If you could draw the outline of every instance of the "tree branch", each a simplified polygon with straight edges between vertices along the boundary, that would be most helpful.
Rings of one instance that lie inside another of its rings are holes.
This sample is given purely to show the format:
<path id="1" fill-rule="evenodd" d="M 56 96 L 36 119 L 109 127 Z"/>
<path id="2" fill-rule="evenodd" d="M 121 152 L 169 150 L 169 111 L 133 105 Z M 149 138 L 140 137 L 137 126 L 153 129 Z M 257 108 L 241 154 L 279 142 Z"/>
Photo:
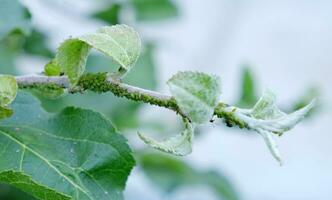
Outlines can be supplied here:
<path id="1" fill-rule="evenodd" d="M 162 94 L 158 92 L 153 91 L 144 89 L 123 83 L 118 80 L 111 77 L 106 74 L 108 73 L 97 73 L 95 74 L 90 73 L 82 75 L 80 79 L 75 87 L 70 87 L 70 82 L 67 76 L 52 76 L 52 77 L 41 75 L 34 75 L 16 76 L 16 78 L 19 88 L 23 89 L 28 88 L 37 88 L 43 86 L 54 86 L 66 89 L 71 93 L 82 92 L 86 90 L 89 90 L 100 93 L 111 92 L 115 95 L 119 97 L 124 97 L 131 100 L 142 102 L 170 109 L 181 115 L 183 117 L 188 118 L 181 111 L 178 106 L 174 98 L 170 96 Z M 215 115 L 219 118 L 223 118 L 227 126 L 237 126 L 241 128 L 247 128 L 246 124 L 236 118 L 232 109 L 230 109 L 231 107 L 223 103 L 219 103 L 214 112 Z"/>

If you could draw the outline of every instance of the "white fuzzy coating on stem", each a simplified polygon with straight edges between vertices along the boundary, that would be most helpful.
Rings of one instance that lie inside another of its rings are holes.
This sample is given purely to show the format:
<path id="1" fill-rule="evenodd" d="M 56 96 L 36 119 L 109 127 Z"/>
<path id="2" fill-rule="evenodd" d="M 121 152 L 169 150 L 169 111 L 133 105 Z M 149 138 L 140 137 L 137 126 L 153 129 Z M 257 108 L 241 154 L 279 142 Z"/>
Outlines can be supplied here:
<path id="1" fill-rule="evenodd" d="M 38 84 L 54 84 L 61 87 L 69 89 L 70 87 L 70 82 L 67 76 L 56 76 L 34 75 L 24 75 L 22 76 L 17 76 L 15 77 L 17 82 L 19 86 L 32 86 Z M 119 88 L 121 88 L 125 89 L 130 93 L 139 93 L 141 94 L 150 96 L 154 98 L 159 99 L 163 101 L 169 101 L 172 97 L 168 95 L 161 94 L 161 93 L 133 86 L 123 83 L 121 83 L 117 80 L 113 78 L 109 77 L 108 78 L 107 80 L 111 83 L 117 84 Z"/>
<path id="2" fill-rule="evenodd" d="M 168 95 L 161 94 L 161 93 L 149 90 L 148 90 L 141 88 L 129 85 L 124 83 L 120 83 L 119 86 L 120 87 L 127 90 L 129 94 L 130 93 L 138 93 L 152 97 L 156 99 L 162 100 L 163 101 L 167 101 L 171 100 L 172 97 Z M 115 83 L 114 80 L 112 80 L 108 79 L 109 82 L 114 83 Z"/>
<path id="3" fill-rule="evenodd" d="M 25 75 L 21 76 L 17 76 L 15 77 L 17 82 L 19 86 L 32 86 L 36 84 L 54 84 L 64 88 L 68 88 L 70 87 L 70 83 L 68 77 L 66 76 L 53 76 L 35 75 Z"/>

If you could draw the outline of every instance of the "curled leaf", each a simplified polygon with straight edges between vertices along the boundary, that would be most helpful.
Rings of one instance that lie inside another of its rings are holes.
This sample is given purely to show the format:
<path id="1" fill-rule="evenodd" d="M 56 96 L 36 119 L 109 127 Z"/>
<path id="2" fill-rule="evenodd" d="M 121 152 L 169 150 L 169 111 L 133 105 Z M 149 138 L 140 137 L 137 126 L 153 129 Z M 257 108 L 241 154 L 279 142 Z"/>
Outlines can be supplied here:
<path id="1" fill-rule="evenodd" d="M 55 60 L 56 64 L 60 66 L 62 71 L 67 75 L 70 80 L 71 84 L 76 84 L 79 79 L 80 76 L 84 73 L 87 59 L 90 48 L 89 45 L 84 42 L 79 40 L 80 39 L 69 39 L 62 43 L 58 49 Z"/>
<path id="2" fill-rule="evenodd" d="M 275 95 L 268 91 L 266 91 L 258 102 L 254 107 L 250 114 L 252 117 L 249 121 L 250 126 L 255 129 L 260 128 L 272 132 L 276 133 L 281 134 L 291 129 L 303 119 L 315 105 L 315 100 L 312 100 L 309 104 L 302 108 L 292 113 L 288 114 L 282 112 L 276 105 Z"/>
<path id="3" fill-rule="evenodd" d="M 194 128 L 192 124 L 190 124 L 188 120 L 185 120 L 186 129 L 180 134 L 176 136 L 170 138 L 161 142 L 159 142 L 155 140 L 140 133 L 138 133 L 139 137 L 148 145 L 158 150 L 175 155 L 180 156 L 184 156 L 190 154 L 192 151 L 192 142 L 194 135 Z"/>
<path id="4" fill-rule="evenodd" d="M 18 87 L 15 77 L 8 75 L 0 75 L 0 106 L 5 107 L 7 106 L 16 98 Z"/>
<path id="5" fill-rule="evenodd" d="M 276 98 L 274 94 L 269 91 L 265 91 L 260 99 L 253 108 L 248 110 L 240 109 L 234 109 L 235 111 L 234 115 L 240 120 L 244 122 L 248 127 L 250 129 L 254 130 L 262 136 L 270 151 L 276 160 L 278 160 L 281 164 L 281 157 L 276 144 L 272 136 L 273 132 L 274 133 L 281 135 L 285 132 L 290 130 L 304 118 L 310 111 L 315 105 L 315 99 L 310 103 L 304 107 L 292 113 L 288 114 L 284 113 L 277 107 L 276 102 Z"/>
<path id="6" fill-rule="evenodd" d="M 60 66 L 62 71 L 68 76 L 72 84 L 76 84 L 80 76 L 84 73 L 86 62 L 90 49 L 94 48 L 99 51 L 110 57 L 120 65 L 121 76 L 128 72 L 136 62 L 139 56 L 141 47 L 141 42 L 137 32 L 130 27 L 125 25 L 116 25 L 114 26 L 109 26 L 101 28 L 95 33 L 85 35 L 77 38 L 69 39 L 63 42 L 58 49 L 55 60 L 56 64 Z"/>
<path id="7" fill-rule="evenodd" d="M 285 115 L 285 113 L 281 112 L 278 108 L 276 104 L 276 96 L 270 91 L 268 90 L 267 89 L 259 100 L 255 105 L 253 109 L 252 108 L 252 113 L 251 113 L 254 118 L 261 119 L 274 119 Z"/>
<path id="8" fill-rule="evenodd" d="M 259 129 L 255 130 L 261 135 L 264 140 L 264 141 L 269 149 L 273 157 L 282 165 L 282 159 L 277 145 L 273 137 L 272 133 Z"/>
<path id="9" fill-rule="evenodd" d="M 199 124 L 204 123 L 210 120 L 213 116 L 214 110 L 218 103 L 220 94 L 221 94 L 220 79 L 218 76 L 211 76 L 207 74 L 195 72 L 190 72 L 180 72 L 175 75 L 167 82 L 170 89 L 172 95 L 175 99 L 180 109 L 191 121 Z"/>
<path id="10" fill-rule="evenodd" d="M 55 60 L 51 60 L 50 62 L 45 65 L 44 70 L 45 75 L 50 76 L 59 76 L 61 73 L 61 68 L 60 66 L 56 64 Z"/>
<path id="11" fill-rule="evenodd" d="M 101 52 L 111 57 L 118 63 L 128 72 L 131 68 L 133 64 L 135 64 L 139 56 L 141 47 L 141 43 L 140 38 L 137 32 L 132 28 L 126 25 L 116 25 L 114 26 L 104 27 L 98 30 L 96 33 L 83 36 L 78 38 L 79 40 L 83 41 Z"/>

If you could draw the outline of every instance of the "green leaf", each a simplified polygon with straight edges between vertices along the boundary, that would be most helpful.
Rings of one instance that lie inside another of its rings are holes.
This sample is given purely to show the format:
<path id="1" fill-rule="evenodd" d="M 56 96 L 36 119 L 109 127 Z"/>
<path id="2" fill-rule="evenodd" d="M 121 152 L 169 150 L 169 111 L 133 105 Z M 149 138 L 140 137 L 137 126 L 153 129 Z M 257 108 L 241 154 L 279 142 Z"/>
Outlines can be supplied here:
<path id="1" fill-rule="evenodd" d="M 265 130 L 257 128 L 256 130 L 262 137 L 269 150 L 272 155 L 279 163 L 281 166 L 283 163 L 282 158 L 280 153 L 279 150 L 278 146 L 275 141 L 273 137 L 273 134 L 270 134 L 272 133 Z"/>
<path id="2" fill-rule="evenodd" d="M 66 94 L 67 90 L 61 87 L 57 86 L 53 85 L 55 86 L 49 85 L 51 86 L 41 86 L 37 88 L 29 89 L 35 94 L 40 95 L 48 99 L 50 99 L 54 100 L 59 98 Z"/>
<path id="3" fill-rule="evenodd" d="M 128 72 L 136 62 L 140 54 L 141 44 L 140 38 L 137 32 L 132 28 L 126 25 L 116 25 L 114 26 L 104 27 L 98 30 L 97 33 L 86 35 L 79 38 L 81 40 L 85 42 L 96 49 L 109 56 L 123 67 Z"/>
<path id="4" fill-rule="evenodd" d="M 8 75 L 0 75 L 0 106 L 5 107 L 3 106 L 8 106 L 15 98 L 17 94 L 18 86 L 15 77 Z"/>
<path id="5" fill-rule="evenodd" d="M 70 200 L 70 197 L 56 192 L 44 186 L 40 185 L 35 182 L 28 176 L 20 172 L 10 171 L 5 171 L 0 173 L 0 182 L 9 184 L 18 188 L 25 192 L 30 194 L 34 194 L 35 197 L 39 199 L 43 199 L 62 200 Z"/>
<path id="6" fill-rule="evenodd" d="M 20 4 L 18 0 L 1 0 L 0 3 L 1 4 L 0 9 L 0 40 L 3 38 L 11 32 L 15 30 L 20 32 L 26 35 L 30 34 L 31 30 L 31 23 L 30 21 L 31 17 L 28 11 Z"/>
<path id="7" fill-rule="evenodd" d="M 254 105 L 257 100 L 256 94 L 256 90 L 254 77 L 250 68 L 248 67 L 250 66 L 246 66 L 242 68 L 242 76 L 241 93 L 239 101 L 237 104 L 241 107 L 250 107 Z"/>
<path id="8" fill-rule="evenodd" d="M 172 95 L 175 99 L 180 109 L 192 122 L 197 123 L 203 123 L 208 121 L 213 117 L 214 110 L 218 103 L 221 92 L 220 83 L 220 78 L 216 76 L 211 76 L 203 73 L 193 72 L 180 72 L 175 75 L 167 82 L 170 89 Z"/>
<path id="9" fill-rule="evenodd" d="M 84 42 L 79 40 L 80 39 L 68 39 L 59 46 L 61 47 L 58 48 L 55 60 L 55 64 L 52 66 L 56 66 L 58 65 L 60 66 L 62 71 L 68 76 L 72 84 L 76 84 L 79 79 L 80 76 L 84 73 L 85 69 L 86 62 L 90 48 L 90 46 Z M 52 67 L 55 68 L 57 67 Z"/>
<path id="10" fill-rule="evenodd" d="M 45 65 L 44 71 L 45 75 L 50 76 L 59 76 L 61 73 L 61 67 L 58 65 L 57 64 L 55 61 L 56 60 L 51 60 L 50 62 Z"/>
<path id="11" fill-rule="evenodd" d="M 104 9 L 94 14 L 93 13 L 93 17 L 100 19 L 106 22 L 111 25 L 114 25 L 119 23 L 119 16 L 121 8 L 121 5 L 119 4 L 115 4 L 113 3 Z"/>
<path id="12" fill-rule="evenodd" d="M 1 107 L 0 105 L 0 120 L 11 117 L 13 114 L 13 110 L 5 107 Z"/>
<path id="13" fill-rule="evenodd" d="M 180 134 L 176 136 L 170 138 L 161 142 L 159 142 L 155 140 L 140 133 L 138 133 L 139 137 L 148 145 L 158 150 L 175 155 L 180 156 L 184 156 L 190 154 L 192 151 L 192 142 L 194 135 L 194 128 L 192 124 L 187 120 L 183 119 L 185 120 L 185 130 Z"/>
<path id="14" fill-rule="evenodd" d="M 18 172 L 30 177 L 36 185 L 45 187 L 59 194 L 68 196 L 72 199 L 79 200 L 85 200 L 122 199 L 126 180 L 134 164 L 134 160 L 124 137 L 118 134 L 111 122 L 100 114 L 92 111 L 76 108 L 67 108 L 58 114 L 51 114 L 46 112 L 41 109 L 38 101 L 30 95 L 25 93 L 21 93 L 12 105 L 16 113 L 9 119 L 5 120 L 0 123 L 0 146 L 0 167 L 0 173 L 8 171 Z M 25 191 L 36 197 L 40 192 L 35 186 L 30 189 Z M 41 199 L 49 199 L 47 196 Z"/>
<path id="15" fill-rule="evenodd" d="M 214 170 L 205 171 L 199 170 L 192 167 L 188 164 L 181 160 L 164 154 L 150 153 L 143 153 L 138 156 L 138 160 L 139 164 L 148 178 L 153 182 L 156 187 L 159 187 L 168 193 L 171 193 L 182 187 L 187 186 L 199 186 L 203 185 L 207 186 L 217 194 L 220 199 L 227 200 L 238 200 L 239 198 L 237 193 L 230 181 L 223 175 L 219 172 L 213 171 Z"/>
<path id="16" fill-rule="evenodd" d="M 135 10 L 136 18 L 137 20 L 142 21 L 155 21 L 167 19 L 178 16 L 178 10 L 174 3 L 172 1 L 168 0 L 130 0 L 131 4 Z"/>
<path id="17" fill-rule="evenodd" d="M 120 76 L 122 76 L 129 71 L 136 62 L 140 54 L 141 42 L 137 33 L 131 27 L 124 25 L 116 25 L 114 26 L 104 27 L 98 30 L 96 33 L 85 35 L 75 39 L 69 39 L 62 43 L 58 49 L 55 60 L 65 74 L 67 74 L 72 84 L 75 84 L 84 72 L 87 58 L 91 46 L 92 47 L 110 57 L 120 65 L 121 72 Z"/>

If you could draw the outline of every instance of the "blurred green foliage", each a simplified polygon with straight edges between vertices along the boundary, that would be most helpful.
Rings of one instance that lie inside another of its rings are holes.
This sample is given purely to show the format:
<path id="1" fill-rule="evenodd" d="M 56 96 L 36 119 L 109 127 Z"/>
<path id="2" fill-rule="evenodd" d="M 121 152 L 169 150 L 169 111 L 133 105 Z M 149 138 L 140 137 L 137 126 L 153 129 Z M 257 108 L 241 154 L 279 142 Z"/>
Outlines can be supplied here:
<path id="1" fill-rule="evenodd" d="M 122 7 L 121 4 L 110 4 L 109 6 L 102 10 L 97 12 L 91 16 L 94 17 L 104 21 L 111 25 L 114 25 L 119 23 L 120 13 Z"/>
<path id="2" fill-rule="evenodd" d="M 54 54 L 47 45 L 47 37 L 42 33 L 35 29 L 33 29 L 30 34 L 26 37 L 23 46 L 24 53 L 32 55 L 42 56 L 43 57 L 50 58 L 54 56 Z"/>
<path id="3" fill-rule="evenodd" d="M 92 17 L 99 19 L 106 22 L 111 25 L 118 24 L 116 23 L 121 23 L 121 13 L 123 9 L 130 7 L 134 13 L 136 21 L 141 22 L 161 22 L 159 21 L 177 17 L 179 13 L 178 9 L 174 3 L 170 0 L 131 0 L 127 1 L 119 2 L 116 3 L 112 2 L 103 9 L 93 14 Z"/>
<path id="4" fill-rule="evenodd" d="M 184 161 L 165 154 L 157 153 L 143 153 L 138 156 L 138 161 L 141 167 L 145 173 L 148 178 L 157 186 L 167 193 L 173 192 L 181 187 L 188 186 L 207 186 L 212 189 L 219 198 L 225 200 L 236 200 L 240 199 L 236 191 L 233 187 L 229 180 L 218 171 L 204 171 L 198 170 L 192 167 L 186 163 Z"/>
<path id="5" fill-rule="evenodd" d="M 253 73 L 251 70 L 249 65 L 244 65 L 243 67 L 242 65 L 241 80 L 240 97 L 237 104 L 240 107 L 248 108 L 253 106 L 257 101 L 258 100 L 256 92 L 256 87 L 254 79 Z"/>
<path id="6" fill-rule="evenodd" d="M 7 36 L 7 35 L 13 31 L 17 31 L 27 35 L 31 32 L 31 16 L 27 9 L 20 4 L 17 0 L 0 0 L 0 40 Z"/>
<path id="7" fill-rule="evenodd" d="M 135 10 L 136 15 L 136 19 L 139 21 L 157 21 L 167 19 L 171 17 L 174 17 L 178 15 L 178 10 L 177 8 L 172 1 L 168 0 L 131 0 L 132 5 Z"/>

